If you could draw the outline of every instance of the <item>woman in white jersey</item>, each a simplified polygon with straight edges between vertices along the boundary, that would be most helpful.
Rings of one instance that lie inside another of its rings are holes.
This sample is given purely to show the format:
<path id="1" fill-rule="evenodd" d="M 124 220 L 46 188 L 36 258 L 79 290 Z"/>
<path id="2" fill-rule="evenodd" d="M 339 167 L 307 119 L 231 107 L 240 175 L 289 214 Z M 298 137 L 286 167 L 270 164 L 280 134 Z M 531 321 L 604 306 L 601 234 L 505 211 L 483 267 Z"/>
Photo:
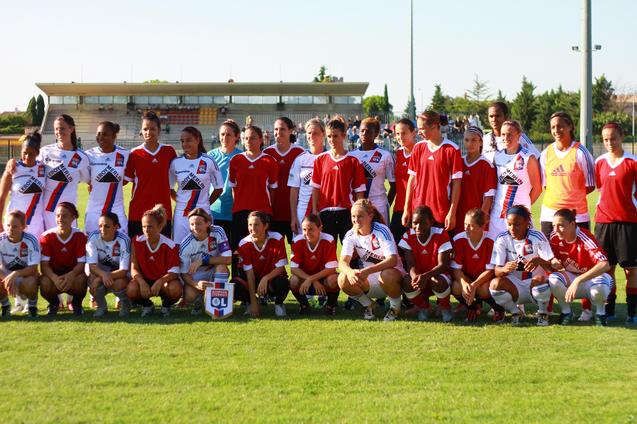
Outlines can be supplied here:
<path id="1" fill-rule="evenodd" d="M 193 127 L 189 126 L 183 129 L 181 133 L 181 145 L 184 153 L 171 162 L 169 172 L 170 181 L 177 182 L 177 191 L 172 193 L 176 201 L 173 222 L 173 239 L 177 244 L 190 233 L 189 229 L 188 214 L 194 209 L 198 207 L 210 210 L 210 205 L 218 198 L 222 191 L 224 183 L 217 165 L 212 158 L 207 155 L 200 131 Z M 213 187 L 212 193 L 209 188 Z"/>
<path id="2" fill-rule="evenodd" d="M 540 171 L 538 161 L 525 147 L 520 144 L 521 127 L 518 121 L 506 121 L 502 124 L 501 135 L 504 141 L 504 149 L 497 152 L 494 157 L 494 163 L 497 173 L 497 185 L 495 198 L 491 212 L 489 226 L 489 236 L 495 238 L 502 232 L 507 230 L 506 216 L 508 209 L 515 205 L 522 205 L 529 209 L 539 196 L 542 189 Z"/>
<path id="3" fill-rule="evenodd" d="M 389 298 L 390 307 L 384 318 L 385 321 L 393 321 L 397 319 L 400 313 L 401 303 L 401 284 L 402 278 L 405 273 L 394 239 L 388 227 L 384 225 L 382 216 L 368 199 L 359 199 L 352 205 L 351 214 L 353 227 L 347 233 L 344 239 L 339 262 L 340 273 L 338 278 L 339 287 L 348 295 L 356 300 L 365 308 L 363 317 L 367 320 L 375 319 L 371 298 Z M 350 264 L 355 251 L 358 256 L 362 265 L 360 269 L 353 269 Z"/>
<path id="4" fill-rule="evenodd" d="M 291 220 L 291 225 L 292 231 L 296 234 L 301 234 L 301 224 L 306 216 L 312 212 L 311 198 L 313 189 L 311 183 L 313 167 L 316 157 L 324 151 L 325 129 L 325 125 L 322 120 L 315 118 L 310 120 L 305 124 L 305 128 L 309 151 L 300 155 L 295 159 L 291 168 L 287 183 L 290 188 Z"/>
<path id="5" fill-rule="evenodd" d="M 124 171 L 128 160 L 129 152 L 115 144 L 116 139 L 120 128 L 118 124 L 108 121 L 103 121 L 98 124 L 96 131 L 96 140 L 99 145 L 85 152 L 89 158 L 90 164 L 90 181 L 91 187 L 85 217 L 85 231 L 88 235 L 98 229 L 98 221 L 102 215 L 112 212 L 117 216 L 123 232 L 127 234 L 128 222 L 124 209 L 123 194 Z"/>

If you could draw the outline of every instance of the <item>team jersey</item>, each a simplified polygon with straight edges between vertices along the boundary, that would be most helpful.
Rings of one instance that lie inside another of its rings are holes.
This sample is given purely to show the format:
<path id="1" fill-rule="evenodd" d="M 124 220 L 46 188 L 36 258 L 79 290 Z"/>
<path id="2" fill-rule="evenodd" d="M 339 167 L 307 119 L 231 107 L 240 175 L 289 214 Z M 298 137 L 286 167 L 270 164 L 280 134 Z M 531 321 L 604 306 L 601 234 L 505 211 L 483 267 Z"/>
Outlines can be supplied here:
<path id="1" fill-rule="evenodd" d="M 365 175 L 367 181 L 366 186 L 365 197 L 373 201 L 380 201 L 387 202 L 387 191 L 385 187 L 385 179 L 389 182 L 395 182 L 394 170 L 395 166 L 391 153 L 376 146 L 370 150 L 365 150 L 357 149 L 350 152 L 351 155 L 357 158 L 363 167 Z"/>
<path id="2" fill-rule="evenodd" d="M 104 268 L 111 271 L 124 270 L 129 270 L 130 266 L 131 248 L 131 242 L 129 237 L 121 231 L 116 231 L 114 239 L 110 241 L 105 241 L 101 236 L 98 230 L 88 234 L 88 239 L 86 247 L 86 263 L 100 265 Z"/>
<path id="3" fill-rule="evenodd" d="M 86 151 L 90 165 L 90 179 L 91 189 L 88 201 L 87 210 L 99 211 L 103 214 L 108 212 L 124 210 L 123 195 L 123 182 L 124 174 L 129 155 L 128 151 L 116 145 L 112 153 L 104 153 L 101 148 L 98 146 Z"/>
<path id="4" fill-rule="evenodd" d="M 595 173 L 596 185 L 600 192 L 596 209 L 595 222 L 600 223 L 625 222 L 637 223 L 637 156 L 625 152 L 622 158 L 617 164 L 612 165 L 608 153 L 598 157 L 595 163 Z"/>
<path id="5" fill-rule="evenodd" d="M 290 267 L 300 269 L 309 275 L 314 275 L 325 269 L 337 269 L 336 244 L 334 239 L 331 235 L 321 232 L 319 240 L 312 250 L 309 243 L 302 235 L 295 236 L 291 247 L 292 252 L 290 262 Z"/>
<path id="6" fill-rule="evenodd" d="M 492 163 L 496 152 L 504 150 L 506 148 L 503 137 L 495 135 L 492 131 L 483 135 L 483 149 L 482 154 Z M 522 133 L 519 140 L 520 145 L 528 151 L 532 155 L 539 159 L 541 154 L 539 150 L 534 145 L 530 138 L 524 133 Z"/>
<path id="7" fill-rule="evenodd" d="M 177 244 L 167 237 L 160 233 L 160 238 L 157 246 L 152 250 L 145 235 L 139 235 L 135 237 L 132 246 L 139 269 L 142 275 L 145 280 L 155 281 L 161 278 L 168 273 L 173 273 L 178 274 L 180 271 L 179 249 Z"/>
<path id="8" fill-rule="evenodd" d="M 0 264 L 2 269 L 9 272 L 23 269 L 30 266 L 35 266 L 39 265 L 41 259 L 39 242 L 35 236 L 29 233 L 24 232 L 21 240 L 17 242 L 13 242 L 9 239 L 9 235 L 5 232 L 0 233 Z"/>
<path id="9" fill-rule="evenodd" d="M 438 223 L 443 223 L 450 207 L 451 185 L 452 179 L 462 179 L 462 160 L 459 146 L 445 138 L 439 146 L 432 147 L 428 141 L 419 142 L 413 149 L 408 170 L 409 174 L 414 176 L 417 181 L 413 190 L 411 206 L 413 211 L 416 207 L 423 205 L 429 206 L 432 210 L 434 218 Z"/>
<path id="10" fill-rule="evenodd" d="M 573 273 L 580 274 L 588 271 L 598 263 L 608 260 L 605 254 L 592 234 L 587 230 L 582 228 L 576 227 L 576 236 L 574 241 L 570 242 L 560 239 L 558 235 L 553 231 L 550 235 L 550 244 L 555 258 L 561 261 L 565 270 Z"/>
<path id="11" fill-rule="evenodd" d="M 211 257 L 232 257 L 232 251 L 228 240 L 223 228 L 213 225 L 207 237 L 202 240 L 198 240 L 193 234 L 188 235 L 180 244 L 179 252 L 179 256 L 181 260 L 180 273 L 188 273 L 190 265 L 197 260 L 205 261 Z M 214 265 L 203 265 L 199 268 L 211 269 Z"/>
<path id="12" fill-rule="evenodd" d="M 291 218 L 290 197 L 290 190 L 287 184 L 291 168 L 296 158 L 306 152 L 303 148 L 295 144 L 291 144 L 289 148 L 285 153 L 281 153 L 275 144 L 264 149 L 263 153 L 269 155 L 276 161 L 278 165 L 277 186 L 273 192 L 272 209 L 273 221 L 284 221 L 289 222 Z"/>
<path id="13" fill-rule="evenodd" d="M 456 217 L 456 226 L 455 231 L 458 233 L 463 231 L 464 225 L 464 220 L 466 212 L 473 208 L 481 208 L 485 197 L 494 197 L 496 192 L 496 184 L 497 180 L 495 167 L 484 156 L 480 156 L 477 160 L 469 164 L 465 156 L 463 159 L 463 171 L 462 188 L 458 205 Z"/>
<path id="14" fill-rule="evenodd" d="M 494 160 L 494 164 L 497 174 L 497 189 L 491 213 L 491 216 L 497 218 L 505 218 L 509 208 L 514 205 L 523 205 L 530 209 L 531 207 L 531 199 L 530 195 L 532 187 L 528 169 L 529 158 L 533 156 L 523 147 L 521 146 L 516 154 L 507 154 L 506 150 L 498 151 L 495 155 Z"/>
<path id="15" fill-rule="evenodd" d="M 41 148 L 37 159 L 45 165 L 46 179 L 44 194 L 44 210 L 53 213 L 60 202 L 69 202 L 75 204 L 77 203 L 77 189 L 80 181 L 89 182 L 90 178 L 89 164 L 89 160 L 84 151 L 80 149 L 72 150 L 65 150 L 61 149 L 54 143 Z"/>
<path id="16" fill-rule="evenodd" d="M 43 202 L 42 195 L 46 185 L 46 175 L 45 165 L 37 160 L 33 167 L 27 167 L 20 159 L 16 164 L 12 180 L 10 200 L 6 211 L 7 213 L 14 210 L 19 210 L 24 212 L 26 216 L 26 226 L 30 225 L 35 216 L 42 220 Z"/>
<path id="17" fill-rule="evenodd" d="M 416 273 L 421 274 L 429 271 L 438 265 L 438 254 L 451 250 L 452 248 L 448 234 L 444 229 L 436 227 L 432 227 L 429 236 L 425 242 L 421 242 L 413 229 L 406 231 L 400 241 L 399 246 L 403 249 L 411 251 L 413 255 L 415 263 L 415 269 Z"/>
<path id="18" fill-rule="evenodd" d="M 227 153 L 223 153 L 220 148 L 216 148 L 208 152 L 208 154 L 216 163 L 220 171 L 222 179 L 224 183 L 223 190 L 221 194 L 214 203 L 210 207 L 214 220 L 232 221 L 232 206 L 233 204 L 232 189 L 228 183 L 228 175 L 230 160 L 243 151 L 235 147 L 234 151 Z"/>
<path id="19" fill-rule="evenodd" d="M 313 189 L 311 183 L 314 163 L 318 155 L 314 155 L 309 152 L 300 155 L 295 159 L 289 174 L 287 185 L 291 187 L 299 188 L 297 206 L 297 216 L 300 222 L 301 219 L 309 214 L 312 210 L 311 199 Z"/>
<path id="20" fill-rule="evenodd" d="M 491 259 L 490 263 L 495 266 L 504 266 L 507 262 L 514 261 L 522 261 L 526 262 L 535 257 L 539 257 L 545 260 L 551 260 L 554 256 L 548 241 L 543 233 L 529 228 L 526 238 L 522 240 L 514 240 L 512 236 L 507 232 L 500 233 L 495 240 Z M 521 280 L 527 280 L 537 275 L 541 275 L 545 274 L 544 270 L 539 266 L 532 272 L 514 270 L 510 274 Z"/>
<path id="21" fill-rule="evenodd" d="M 174 147 L 162 144 L 153 152 L 149 151 L 143 144 L 131 150 L 125 171 L 125 180 L 134 184 L 129 209 L 129 220 L 134 221 L 140 221 L 144 212 L 151 209 L 157 204 L 163 204 L 166 210 L 168 222 L 172 219 L 171 197 L 170 190 L 173 184 L 169 179 L 169 170 L 171 161 L 177 156 Z"/>
<path id="22" fill-rule="evenodd" d="M 402 212 L 404 208 L 407 183 L 409 176 L 408 171 L 411 152 L 409 154 L 404 147 L 401 147 L 396 150 L 395 165 L 394 174 L 395 172 L 396 194 L 393 210 L 394 212 Z"/>
<path id="23" fill-rule="evenodd" d="M 269 189 L 277 188 L 278 166 L 276 162 L 271 156 L 262 154 L 253 159 L 249 158 L 245 152 L 233 157 L 230 163 L 228 180 L 228 184 L 233 188 L 233 196 L 234 200 L 232 209 L 232 213 L 244 210 L 260 210 L 272 215 L 272 208 Z M 289 200 L 287 203 L 289 208 Z"/>
<path id="24" fill-rule="evenodd" d="M 354 200 L 353 193 L 364 192 L 366 189 L 366 181 L 364 171 L 358 159 L 347 153 L 337 159 L 333 158 L 331 151 L 328 151 L 321 154 L 315 159 L 311 182 L 312 187 L 320 190 L 320 195 L 318 205 L 319 212 L 325 210 L 350 209 Z"/>
<path id="25" fill-rule="evenodd" d="M 223 188 L 223 181 L 218 167 L 214 161 L 208 155 L 202 154 L 194 159 L 188 159 L 183 155 L 176 158 L 171 162 L 169 170 L 170 176 L 170 181 L 175 181 L 177 184 L 176 196 L 175 215 L 187 216 L 194 208 L 200 207 L 207 211 L 210 209 L 209 194 L 211 189 L 219 189 Z"/>
<path id="26" fill-rule="evenodd" d="M 580 142 L 574 142 L 564 151 L 558 150 L 556 143 L 552 143 L 542 152 L 540 160 L 542 183 L 546 189 L 544 193 L 540 221 L 551 221 L 554 214 L 557 210 L 564 208 L 575 209 L 577 214 L 577 222 L 589 222 L 586 194 L 586 188 L 595 186 L 595 167 L 593 158 L 586 148 Z"/>
<path id="27" fill-rule="evenodd" d="M 280 234 L 276 232 L 268 232 L 263 246 L 260 249 L 253 240 L 251 235 L 247 236 L 240 241 L 237 251 L 240 258 L 242 268 L 246 271 L 253 270 L 257 285 L 260 279 L 278 267 L 284 267 L 287 263 L 287 255 L 284 242 L 284 237 Z"/>
<path id="28" fill-rule="evenodd" d="M 355 230 L 351 229 L 346 233 L 341 250 L 341 258 L 348 256 L 352 257 L 355 251 L 365 268 L 379 263 L 393 255 L 397 256 L 397 263 L 394 268 L 404 272 L 401 259 L 398 253 L 397 247 L 392 235 L 388 227 L 378 222 L 373 221 L 370 234 L 366 235 L 357 234 Z"/>
<path id="29" fill-rule="evenodd" d="M 48 261 L 51 268 L 58 275 L 64 274 L 72 270 L 77 264 L 86 262 L 86 249 L 87 237 L 83 232 L 76 228 L 72 228 L 70 236 L 66 240 L 62 240 L 55 228 L 46 231 L 40 236 L 41 254 L 41 261 Z"/>
<path id="30" fill-rule="evenodd" d="M 475 280 L 484 271 L 490 269 L 494 269 L 494 265 L 490 263 L 494 244 L 494 240 L 484 233 L 481 240 L 474 247 L 465 231 L 456 235 L 453 239 L 453 245 L 454 257 L 451 261 L 450 266 L 453 269 L 457 269 L 462 270 L 465 275 L 470 278 Z"/>

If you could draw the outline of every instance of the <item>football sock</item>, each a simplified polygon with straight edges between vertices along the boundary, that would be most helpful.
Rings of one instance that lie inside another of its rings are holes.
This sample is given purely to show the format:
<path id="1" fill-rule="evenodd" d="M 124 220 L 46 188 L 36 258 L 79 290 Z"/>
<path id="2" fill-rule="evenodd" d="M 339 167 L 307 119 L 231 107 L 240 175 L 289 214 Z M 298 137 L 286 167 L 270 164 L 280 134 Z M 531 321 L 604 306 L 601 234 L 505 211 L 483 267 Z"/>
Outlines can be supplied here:
<path id="1" fill-rule="evenodd" d="M 550 287 L 548 283 L 544 283 L 532 287 L 531 290 L 532 297 L 536 300 L 538 307 L 538 313 L 544 314 L 548 313 L 548 305 L 551 295 Z"/>
<path id="2" fill-rule="evenodd" d="M 441 292 L 433 291 L 434 295 L 436 296 L 438 300 L 437 301 L 441 308 L 445 309 L 449 309 L 451 308 L 450 299 L 450 294 L 451 290 L 448 286 L 445 291 Z"/>
<path id="3" fill-rule="evenodd" d="M 372 303 L 371 299 L 366 295 L 368 294 L 363 294 L 359 295 L 350 295 L 353 299 L 359 302 L 363 307 L 367 308 Z"/>
<path id="4" fill-rule="evenodd" d="M 496 290 L 490 289 L 491 295 L 496 302 L 506 310 L 514 314 L 518 314 L 519 311 L 516 304 L 513 300 L 512 295 L 508 292 L 504 290 Z"/>
<path id="5" fill-rule="evenodd" d="M 565 301 L 565 297 L 567 289 L 564 278 L 561 274 L 554 273 L 549 276 L 549 282 L 552 293 L 560 306 L 561 312 L 563 314 L 571 314 L 571 304 Z M 590 306 L 590 300 L 589 303 Z"/>
<path id="6" fill-rule="evenodd" d="M 337 291 L 333 292 L 328 292 L 327 295 L 327 300 L 326 304 L 331 307 L 332 307 L 336 306 L 338 299 L 340 291 Z"/>
<path id="7" fill-rule="evenodd" d="M 395 310 L 400 310 L 401 308 L 401 298 L 400 296 L 398 297 L 388 297 L 389 301 L 390 308 L 394 309 Z"/>
<path id="8" fill-rule="evenodd" d="M 228 282 L 229 277 L 229 273 L 225 272 L 215 272 L 213 277 L 213 281 L 216 283 L 224 283 Z"/>
<path id="9" fill-rule="evenodd" d="M 637 310 L 637 288 L 626 287 L 626 292 L 627 314 L 630 317 L 635 317 Z"/>
<path id="10" fill-rule="evenodd" d="M 421 309 L 429 309 L 430 307 L 429 301 L 423 297 L 420 290 L 415 290 L 417 291 L 409 292 L 405 292 L 405 296 L 415 305 Z"/>
<path id="11" fill-rule="evenodd" d="M 597 315 L 606 315 L 606 306 L 605 304 L 608 297 L 611 288 L 604 284 L 598 284 L 590 287 L 590 293 L 591 301 L 595 307 Z"/>
<path id="12" fill-rule="evenodd" d="M 106 298 L 105 299 L 107 288 L 103 285 L 99 285 L 95 290 L 95 300 L 99 309 L 100 308 L 106 309 L 107 305 Z"/>

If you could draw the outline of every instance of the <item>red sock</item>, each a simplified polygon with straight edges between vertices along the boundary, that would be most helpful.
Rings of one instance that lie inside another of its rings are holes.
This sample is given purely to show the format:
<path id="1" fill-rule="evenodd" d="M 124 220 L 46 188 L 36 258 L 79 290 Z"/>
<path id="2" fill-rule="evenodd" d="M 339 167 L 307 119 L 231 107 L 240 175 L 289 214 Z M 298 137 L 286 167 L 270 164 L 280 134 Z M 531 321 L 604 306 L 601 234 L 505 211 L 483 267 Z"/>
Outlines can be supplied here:
<path id="1" fill-rule="evenodd" d="M 547 309 L 548 313 L 552 313 L 553 311 L 554 300 L 554 296 L 551 294 Z"/>
<path id="2" fill-rule="evenodd" d="M 590 311 L 592 308 L 592 304 L 589 298 L 583 298 L 581 304 L 582 302 L 582 309 Z"/>
<path id="3" fill-rule="evenodd" d="M 445 296 L 447 297 L 442 298 L 438 298 L 437 302 L 443 310 L 444 309 L 451 309 L 450 299 L 450 295 Z"/>
<path id="4" fill-rule="evenodd" d="M 410 299 L 409 299 L 412 303 L 421 309 L 429 309 L 430 307 L 429 301 L 421 294 L 420 294 L 415 297 Z"/>

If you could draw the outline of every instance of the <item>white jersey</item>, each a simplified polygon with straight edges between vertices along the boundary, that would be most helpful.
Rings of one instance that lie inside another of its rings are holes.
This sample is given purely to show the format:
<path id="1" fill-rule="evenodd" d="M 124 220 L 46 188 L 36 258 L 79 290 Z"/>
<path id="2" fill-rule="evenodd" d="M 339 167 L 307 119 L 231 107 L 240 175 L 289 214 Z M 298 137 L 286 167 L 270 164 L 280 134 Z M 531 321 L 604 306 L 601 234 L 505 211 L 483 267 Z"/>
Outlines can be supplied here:
<path id="1" fill-rule="evenodd" d="M 350 152 L 351 155 L 357 158 L 364 168 L 365 174 L 367 180 L 365 197 L 371 200 L 376 207 L 376 201 L 380 201 L 387 202 L 387 192 L 385 186 L 385 180 L 391 182 L 395 182 L 394 170 L 395 166 L 391 153 L 378 147 L 368 150 L 363 150 L 357 149 Z"/>
<path id="2" fill-rule="evenodd" d="M 188 273 L 189 268 L 192 263 L 198 260 L 204 260 L 208 257 L 232 257 L 232 252 L 226 234 L 222 227 L 213 225 L 208 236 L 202 240 L 197 240 L 193 234 L 188 235 L 180 244 L 179 254 L 181 263 L 180 266 L 180 273 Z M 213 265 L 203 265 L 194 273 L 196 275 L 209 272 L 213 269 Z"/>
<path id="3" fill-rule="evenodd" d="M 489 161 L 493 162 L 494 158 L 496 152 L 505 150 L 505 146 L 503 138 L 500 136 L 495 136 L 493 132 L 484 134 L 483 139 L 483 149 L 482 153 Z M 541 153 L 534 145 L 531 139 L 524 133 L 522 133 L 519 142 L 529 153 L 539 159 Z"/>
<path id="4" fill-rule="evenodd" d="M 309 152 L 305 152 L 295 158 L 290 171 L 287 184 L 290 187 L 295 187 L 299 189 L 297 207 L 297 219 L 299 223 L 310 213 L 312 208 L 311 199 L 313 188 L 311 182 L 314 162 L 318 155 L 314 155 Z"/>
<path id="5" fill-rule="evenodd" d="M 0 233 L 0 234 L 0 267 L 5 271 L 9 272 L 23 269 L 29 266 L 39 265 L 41 258 L 39 243 L 35 236 L 24 231 L 22 240 L 18 242 L 10 242 L 7 232 Z"/>
<path id="6" fill-rule="evenodd" d="M 518 153 L 510 155 L 503 151 L 499 151 L 495 154 L 494 163 L 497 173 L 497 187 L 494 202 L 491 213 L 491 218 L 505 218 L 507 210 L 512 206 L 518 204 L 523 205 L 530 209 L 531 205 L 530 193 L 532 188 L 528 170 L 529 157 L 534 156 L 523 147 L 521 145 Z"/>
<path id="7" fill-rule="evenodd" d="M 175 209 L 175 215 L 187 216 L 189 212 L 198 207 L 203 208 L 208 211 L 210 210 L 209 193 L 211 187 L 215 189 L 223 189 L 224 183 L 219 168 L 214 160 L 206 154 L 202 154 L 194 159 L 188 159 L 183 155 L 176 158 L 171 162 L 170 167 L 169 174 L 171 182 L 177 182 L 177 193 Z"/>
<path id="8" fill-rule="evenodd" d="M 23 211 L 26 216 L 26 222 L 27 228 L 33 227 L 31 233 L 37 237 L 43 232 L 42 224 L 43 216 L 43 194 L 46 184 L 45 167 L 43 163 L 37 161 L 33 167 L 28 167 L 20 160 L 16 162 L 16 167 L 12 178 L 11 193 L 9 203 L 5 213 L 15 210 Z M 5 214 L 5 223 L 7 218 Z"/>
<path id="9" fill-rule="evenodd" d="M 102 269 L 110 271 L 123 270 L 129 270 L 131 257 L 131 242 L 129 237 L 121 231 L 117 231 L 112 241 L 104 241 L 98 231 L 94 231 L 88 235 L 88 239 L 86 247 L 86 264 L 98 264 Z"/>
<path id="10" fill-rule="evenodd" d="M 514 261 L 526 262 L 535 257 L 539 257 L 545 260 L 551 260 L 554 256 L 548 240 L 540 231 L 529 229 L 526 238 L 522 240 L 514 240 L 512 236 L 507 232 L 500 233 L 495 240 L 491 260 L 492 266 L 504 266 L 507 262 Z M 515 277 L 522 281 L 528 280 L 534 276 L 545 274 L 543 268 L 537 267 L 532 273 L 524 271 L 514 271 L 509 274 Z"/>
<path id="11" fill-rule="evenodd" d="M 100 215 L 109 212 L 119 213 L 124 211 L 123 192 L 123 184 L 124 172 L 130 152 L 116 145 L 112 153 L 104 153 L 99 146 L 86 151 L 90 165 L 90 179 L 91 189 L 88 201 L 87 210 L 95 212 L 99 211 Z"/>
<path id="12" fill-rule="evenodd" d="M 343 243 L 341 251 L 341 257 L 348 256 L 352 256 L 355 251 L 362 262 L 364 268 L 381 262 L 392 255 L 396 255 L 397 261 L 396 268 L 404 273 L 402 262 L 398 253 L 397 246 L 388 227 L 378 222 L 373 222 L 370 234 L 364 236 L 356 233 L 354 229 L 350 229 L 346 234 Z"/>

